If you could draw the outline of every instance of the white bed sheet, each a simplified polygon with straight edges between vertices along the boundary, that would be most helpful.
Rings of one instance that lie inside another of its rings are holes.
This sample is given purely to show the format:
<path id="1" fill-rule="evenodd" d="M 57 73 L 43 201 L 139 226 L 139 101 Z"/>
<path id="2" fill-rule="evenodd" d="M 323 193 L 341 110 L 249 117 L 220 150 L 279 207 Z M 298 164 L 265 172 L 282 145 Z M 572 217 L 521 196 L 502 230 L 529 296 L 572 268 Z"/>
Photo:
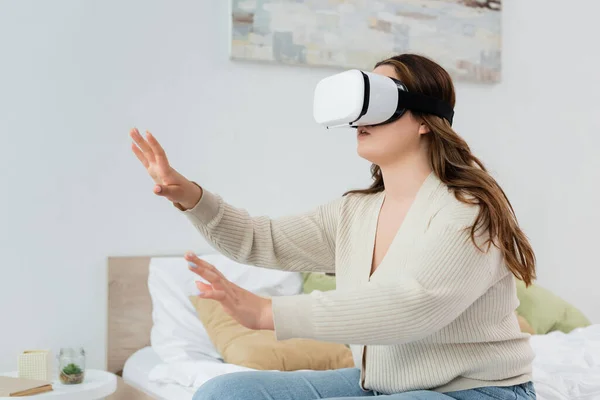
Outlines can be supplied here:
<path id="1" fill-rule="evenodd" d="M 600 323 L 586 328 L 577 329 L 568 334 L 556 331 L 546 335 L 536 335 L 531 338 L 531 344 L 536 355 L 533 364 L 533 377 L 536 390 L 538 394 L 538 400 L 600 400 Z"/>
<path id="2" fill-rule="evenodd" d="M 126 362 L 123 371 L 123 380 L 129 384 L 157 399 L 174 400 L 191 400 L 197 388 L 212 378 L 227 373 L 243 371 L 251 371 L 251 369 L 231 364 L 225 363 L 221 360 L 207 357 L 190 361 L 171 363 L 164 363 L 153 349 L 149 346 L 135 352 Z"/>
<path id="3" fill-rule="evenodd" d="M 533 365 L 533 376 L 538 400 L 600 400 L 600 323 L 586 328 L 576 330 L 568 334 L 556 332 L 546 335 L 536 335 L 531 338 L 531 343 L 536 355 Z M 191 368 L 195 376 L 186 385 L 152 382 L 151 374 L 162 368 L 161 375 L 166 376 L 164 368 L 168 368 L 149 346 L 138 351 L 129 358 L 124 368 L 123 379 L 132 385 L 159 399 L 174 400 L 191 400 L 196 388 L 209 379 L 225 373 L 248 369 L 214 360 L 200 360 Z M 178 380 L 185 381 L 187 377 L 178 376 Z M 173 376 L 178 375 L 175 371 L 170 371 Z"/>
<path id="4" fill-rule="evenodd" d="M 191 400 L 195 391 L 193 387 L 186 387 L 172 383 L 159 383 L 150 381 L 150 373 L 154 368 L 163 362 L 151 347 L 146 347 L 134 353 L 126 362 L 123 371 L 123 381 L 155 398 L 169 400 Z"/>

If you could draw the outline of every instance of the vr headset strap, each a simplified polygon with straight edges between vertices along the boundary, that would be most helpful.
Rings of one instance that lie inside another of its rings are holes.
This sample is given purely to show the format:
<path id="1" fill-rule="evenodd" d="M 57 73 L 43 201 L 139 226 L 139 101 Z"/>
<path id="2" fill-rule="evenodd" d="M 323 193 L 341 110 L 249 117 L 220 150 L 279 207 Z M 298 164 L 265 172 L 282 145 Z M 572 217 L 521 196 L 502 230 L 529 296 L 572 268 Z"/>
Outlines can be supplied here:
<path id="1" fill-rule="evenodd" d="M 445 119 L 447 119 L 451 126 L 454 114 L 454 110 L 445 101 L 429 96 L 418 93 L 414 93 L 401 90 L 398 91 L 398 109 L 407 109 L 418 112 L 433 114 Z"/>

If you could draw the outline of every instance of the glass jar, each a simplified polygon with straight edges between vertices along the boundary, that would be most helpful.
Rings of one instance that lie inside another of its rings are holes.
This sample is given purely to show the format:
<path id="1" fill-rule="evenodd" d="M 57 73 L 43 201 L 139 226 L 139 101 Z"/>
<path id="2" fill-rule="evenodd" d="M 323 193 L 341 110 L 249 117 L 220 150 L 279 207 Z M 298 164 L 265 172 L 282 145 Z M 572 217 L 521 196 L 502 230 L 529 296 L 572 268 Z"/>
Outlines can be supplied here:
<path id="1" fill-rule="evenodd" d="M 86 359 L 85 350 L 82 348 L 61 348 L 58 357 L 59 371 L 59 378 L 62 384 L 78 384 L 83 382 L 85 373 L 85 365 Z"/>

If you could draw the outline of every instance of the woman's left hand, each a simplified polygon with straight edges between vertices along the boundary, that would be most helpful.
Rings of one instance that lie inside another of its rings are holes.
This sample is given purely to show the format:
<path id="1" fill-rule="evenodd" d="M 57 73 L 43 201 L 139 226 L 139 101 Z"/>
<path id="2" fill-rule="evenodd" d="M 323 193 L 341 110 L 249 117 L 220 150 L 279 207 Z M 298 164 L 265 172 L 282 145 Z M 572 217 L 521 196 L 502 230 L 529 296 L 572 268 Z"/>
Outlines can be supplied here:
<path id="1" fill-rule="evenodd" d="M 191 270 L 206 280 L 209 284 L 203 282 L 197 281 L 196 284 L 201 293 L 199 297 L 207 299 L 213 299 L 220 302 L 226 312 L 241 324 L 249 329 L 258 330 L 274 330 L 271 300 L 252 293 L 234 284 L 226 279 L 222 273 L 209 263 L 199 258 L 194 253 L 186 253 L 185 258 L 188 262 Z"/>

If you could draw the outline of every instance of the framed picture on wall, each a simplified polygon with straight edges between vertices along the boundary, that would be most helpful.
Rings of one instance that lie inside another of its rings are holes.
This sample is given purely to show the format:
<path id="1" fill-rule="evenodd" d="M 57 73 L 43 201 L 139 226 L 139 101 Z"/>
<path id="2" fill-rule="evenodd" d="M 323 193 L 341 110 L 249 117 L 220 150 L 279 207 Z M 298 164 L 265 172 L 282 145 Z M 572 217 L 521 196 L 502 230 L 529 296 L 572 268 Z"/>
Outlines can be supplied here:
<path id="1" fill-rule="evenodd" d="M 295 65 L 348 68 L 372 69 L 376 62 L 399 53 L 412 52 L 430 57 L 445 67 L 455 79 L 488 83 L 499 82 L 501 75 L 501 0 L 231 0 L 231 58 L 241 60 L 250 60 Z"/>

